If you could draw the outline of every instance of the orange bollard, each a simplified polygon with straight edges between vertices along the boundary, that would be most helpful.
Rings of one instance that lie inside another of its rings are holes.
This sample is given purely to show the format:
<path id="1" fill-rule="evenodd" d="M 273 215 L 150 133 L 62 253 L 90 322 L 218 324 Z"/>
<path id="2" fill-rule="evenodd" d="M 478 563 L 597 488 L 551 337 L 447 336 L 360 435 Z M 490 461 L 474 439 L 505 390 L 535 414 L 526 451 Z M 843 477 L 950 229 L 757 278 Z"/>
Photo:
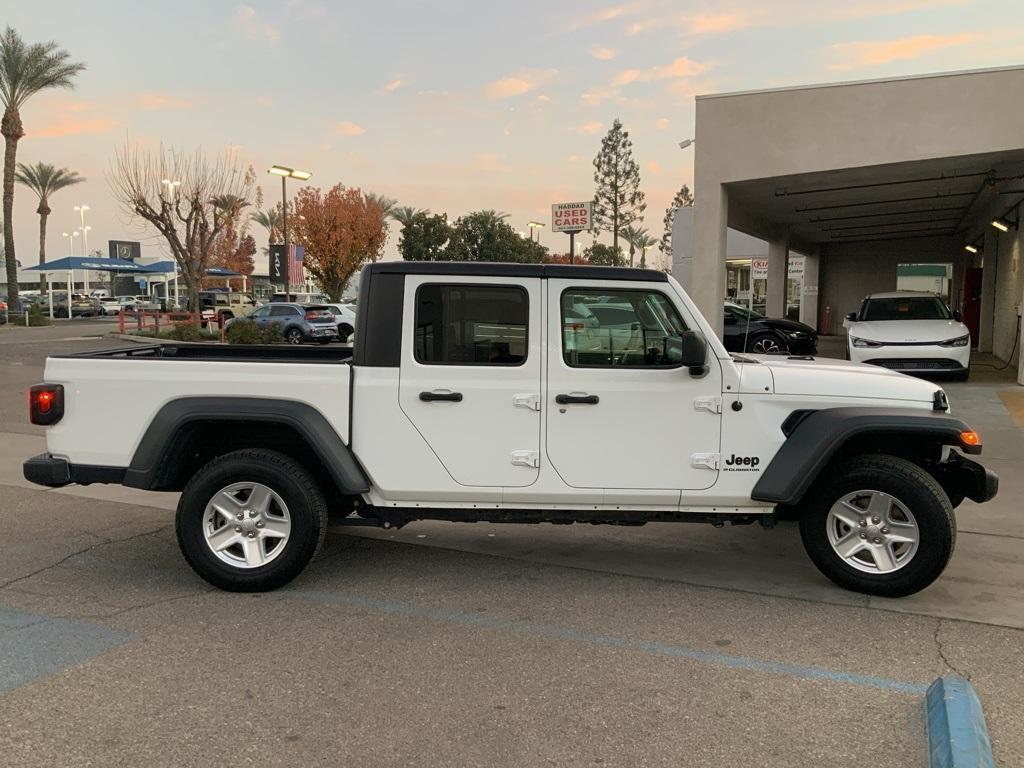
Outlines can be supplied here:
<path id="1" fill-rule="evenodd" d="M 831 313 L 830 306 L 825 305 L 822 323 L 822 335 L 830 335 L 831 323 Z"/>

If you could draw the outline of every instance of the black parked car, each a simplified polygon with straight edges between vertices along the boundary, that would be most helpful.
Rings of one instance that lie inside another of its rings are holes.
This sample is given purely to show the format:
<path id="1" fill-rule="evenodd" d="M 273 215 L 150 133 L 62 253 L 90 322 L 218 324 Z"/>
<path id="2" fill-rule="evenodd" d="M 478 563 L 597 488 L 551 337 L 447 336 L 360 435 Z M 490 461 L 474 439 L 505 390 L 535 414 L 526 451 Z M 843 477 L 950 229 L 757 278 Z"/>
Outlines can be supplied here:
<path id="1" fill-rule="evenodd" d="M 727 351 L 766 354 L 783 354 L 806 355 L 816 354 L 817 349 L 817 334 L 809 325 L 785 319 L 772 319 L 732 302 L 726 302 L 724 309 L 724 332 L 723 341 Z"/>

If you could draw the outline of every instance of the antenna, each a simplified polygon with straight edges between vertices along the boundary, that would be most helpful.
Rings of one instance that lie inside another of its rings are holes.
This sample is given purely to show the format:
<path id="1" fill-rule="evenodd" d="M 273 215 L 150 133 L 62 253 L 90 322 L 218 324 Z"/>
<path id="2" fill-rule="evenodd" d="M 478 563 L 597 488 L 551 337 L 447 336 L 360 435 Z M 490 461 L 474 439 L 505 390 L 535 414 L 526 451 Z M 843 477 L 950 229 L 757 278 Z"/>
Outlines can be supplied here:
<path id="1" fill-rule="evenodd" d="M 733 404 L 733 410 L 738 411 L 742 409 L 742 403 L 741 399 L 742 393 L 742 379 L 744 367 L 747 363 L 740 361 L 740 370 L 737 385 L 736 399 Z M 747 344 L 749 337 L 749 331 L 751 315 L 752 312 L 750 307 L 746 307 L 746 319 L 742 349 L 742 354 L 747 354 Z"/>

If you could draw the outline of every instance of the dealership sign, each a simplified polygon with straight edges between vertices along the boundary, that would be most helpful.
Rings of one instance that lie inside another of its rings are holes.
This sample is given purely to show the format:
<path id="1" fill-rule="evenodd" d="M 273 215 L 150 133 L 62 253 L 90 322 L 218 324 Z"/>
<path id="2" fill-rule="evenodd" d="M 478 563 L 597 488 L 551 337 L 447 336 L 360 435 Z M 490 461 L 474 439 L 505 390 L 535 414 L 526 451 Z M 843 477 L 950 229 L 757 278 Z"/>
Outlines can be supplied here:
<path id="1" fill-rule="evenodd" d="M 592 225 L 592 201 L 552 204 L 552 232 L 579 232 L 590 229 Z"/>
<path id="2" fill-rule="evenodd" d="M 768 279 L 768 259 L 763 257 L 751 258 L 751 280 Z"/>

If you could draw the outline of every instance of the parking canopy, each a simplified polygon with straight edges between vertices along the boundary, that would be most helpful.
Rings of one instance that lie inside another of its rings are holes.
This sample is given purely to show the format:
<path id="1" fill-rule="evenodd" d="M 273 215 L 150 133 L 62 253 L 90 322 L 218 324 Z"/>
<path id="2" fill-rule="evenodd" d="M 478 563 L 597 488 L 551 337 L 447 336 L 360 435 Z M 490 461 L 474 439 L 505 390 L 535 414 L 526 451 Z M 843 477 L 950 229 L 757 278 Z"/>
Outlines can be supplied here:
<path id="1" fill-rule="evenodd" d="M 145 270 L 154 273 L 160 273 L 173 274 L 180 271 L 174 261 L 168 260 L 145 265 Z M 205 274 L 209 277 L 242 277 L 242 273 L 221 267 L 208 267 Z"/>
<path id="2" fill-rule="evenodd" d="M 46 273 L 66 272 L 87 270 L 92 271 L 123 272 L 148 273 L 156 271 L 151 267 L 155 265 L 141 265 L 134 262 L 116 258 L 92 257 L 67 257 L 26 268 L 26 271 L 35 271 Z"/>

